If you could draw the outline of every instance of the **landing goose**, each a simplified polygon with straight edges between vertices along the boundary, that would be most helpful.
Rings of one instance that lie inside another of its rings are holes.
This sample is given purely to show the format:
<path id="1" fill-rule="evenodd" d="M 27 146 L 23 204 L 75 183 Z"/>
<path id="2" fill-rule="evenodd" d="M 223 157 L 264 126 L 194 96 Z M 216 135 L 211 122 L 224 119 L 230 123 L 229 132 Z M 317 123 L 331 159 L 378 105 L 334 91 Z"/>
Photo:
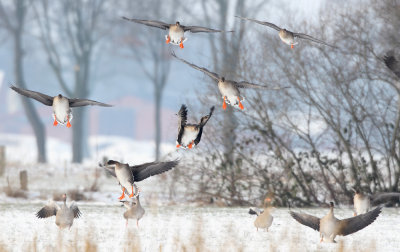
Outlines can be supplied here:
<path id="1" fill-rule="evenodd" d="M 139 220 L 142 218 L 145 213 L 145 211 L 143 207 L 141 206 L 139 196 L 138 194 L 135 200 L 134 198 L 133 201 L 123 201 L 124 206 L 127 208 L 123 215 L 126 220 L 126 227 L 128 224 L 128 220 L 131 219 L 136 219 L 137 227 L 139 227 L 138 224 Z"/>
<path id="2" fill-rule="evenodd" d="M 337 235 L 341 235 L 345 236 L 356 232 L 364 228 L 374 222 L 381 212 L 382 207 L 380 206 L 371 211 L 364 214 L 358 215 L 358 216 L 340 220 L 335 217 L 333 212 L 334 206 L 333 202 L 330 202 L 330 211 L 324 217 L 320 218 L 310 215 L 302 213 L 297 213 L 290 210 L 290 215 L 298 222 L 320 232 L 321 241 L 330 242 L 337 242 L 334 240 Z"/>
<path id="3" fill-rule="evenodd" d="M 267 90 L 279 90 L 283 88 L 279 87 L 271 88 L 269 87 L 255 84 L 244 81 L 237 82 L 232 80 L 227 80 L 223 77 L 221 77 L 217 74 L 208 70 L 208 69 L 200 67 L 190 63 L 183 59 L 176 56 L 172 50 L 171 55 L 179 60 L 195 69 L 200 71 L 204 73 L 217 82 L 219 90 L 222 96 L 223 102 L 222 108 L 225 110 L 227 106 L 226 103 L 230 104 L 235 107 L 237 104 L 242 111 L 244 108 L 241 102 L 245 98 L 240 96 L 240 88 L 262 89 Z"/>
<path id="4" fill-rule="evenodd" d="M 391 200 L 395 198 L 400 199 L 400 193 L 396 192 L 390 192 L 380 193 L 373 195 L 368 195 L 363 193 L 359 190 L 353 189 L 355 193 L 353 198 L 354 208 L 354 216 L 366 213 L 370 210 L 371 206 L 381 204 Z"/>
<path id="5" fill-rule="evenodd" d="M 82 215 L 77 205 L 73 201 L 69 207 L 66 204 L 66 198 L 67 198 L 66 194 L 63 194 L 63 202 L 64 202 L 61 206 L 61 208 L 59 205 L 52 201 L 45 206 L 39 211 L 36 213 L 36 217 L 39 218 L 45 218 L 50 217 L 55 215 L 56 217 L 55 223 L 60 229 L 67 228 L 65 227 L 71 228 L 72 224 L 73 224 L 74 218 L 78 218 Z"/>
<path id="6" fill-rule="evenodd" d="M 151 176 L 157 175 L 167 171 L 177 166 L 179 162 L 179 160 L 163 162 L 155 162 L 140 164 L 142 165 L 129 166 L 129 164 L 117 162 L 119 161 L 109 160 L 105 165 L 99 164 L 102 167 L 113 176 L 117 178 L 122 190 L 122 194 L 119 198 L 121 201 L 125 196 L 125 192 L 129 193 L 129 198 L 135 197 L 134 185 L 137 192 L 140 193 L 140 189 L 136 187 L 134 182 L 138 182 L 143 180 Z"/>
<path id="7" fill-rule="evenodd" d="M 60 94 L 56 96 L 52 97 L 39 92 L 24 89 L 13 86 L 9 87 L 16 92 L 22 95 L 27 97 L 32 98 L 48 106 L 52 106 L 53 110 L 54 126 L 57 126 L 59 123 L 63 125 L 66 123 L 66 125 L 69 129 L 71 126 L 72 115 L 71 108 L 74 107 L 78 107 L 90 105 L 94 105 L 106 107 L 111 107 L 112 105 L 107 104 L 91 100 L 85 99 L 76 99 L 78 98 L 71 99 L 64 96 Z"/>
<path id="8" fill-rule="evenodd" d="M 225 32 L 221 30 L 217 30 L 209 28 L 198 26 L 187 26 L 181 25 L 178 21 L 174 24 L 168 24 L 160 21 L 152 20 L 145 20 L 123 17 L 121 17 L 125 20 L 141 24 L 152 27 L 159 28 L 164 30 L 168 30 L 168 35 L 166 35 L 166 43 L 168 44 L 170 43 L 174 45 L 179 45 L 180 48 L 184 49 L 183 43 L 188 39 L 183 36 L 185 32 L 189 31 L 193 33 L 204 32 L 208 33 Z M 227 32 L 232 32 L 231 30 Z"/>
<path id="9" fill-rule="evenodd" d="M 250 21 L 263 25 L 270 27 L 274 29 L 279 32 L 279 36 L 282 41 L 287 44 L 291 46 L 292 50 L 297 43 L 294 38 L 299 38 L 304 39 L 318 43 L 334 48 L 338 48 L 336 47 L 337 46 L 331 45 L 321 40 L 315 38 L 309 35 L 302 33 L 296 33 L 283 28 L 281 28 L 276 25 L 272 23 L 267 22 L 259 21 L 255 19 L 247 18 L 238 16 L 234 16 L 241 19 Z"/>
<path id="10" fill-rule="evenodd" d="M 178 113 L 178 136 L 176 142 L 176 147 L 178 148 L 182 147 L 183 148 L 187 148 L 191 149 L 193 146 L 198 145 L 201 139 L 203 128 L 211 117 L 214 110 L 214 105 L 210 110 L 209 115 L 203 116 L 198 124 L 187 124 L 187 107 L 183 104 L 180 109 Z"/>

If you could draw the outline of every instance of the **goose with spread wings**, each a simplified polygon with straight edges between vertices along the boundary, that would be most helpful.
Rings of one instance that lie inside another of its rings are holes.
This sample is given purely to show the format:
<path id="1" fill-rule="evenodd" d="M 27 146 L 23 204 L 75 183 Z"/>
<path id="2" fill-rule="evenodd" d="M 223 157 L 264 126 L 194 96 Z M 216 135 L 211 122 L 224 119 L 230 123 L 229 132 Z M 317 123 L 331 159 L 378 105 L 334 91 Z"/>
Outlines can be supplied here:
<path id="1" fill-rule="evenodd" d="M 191 149 L 193 146 L 198 145 L 201 139 L 203 128 L 211 117 L 214 110 L 214 106 L 210 108 L 209 114 L 201 118 L 199 124 L 187 124 L 187 107 L 183 104 L 180 109 L 178 113 L 178 136 L 176 142 L 176 147 L 178 148 L 182 147 L 183 148 L 187 148 Z"/>
<path id="2" fill-rule="evenodd" d="M 164 30 L 168 30 L 168 35 L 166 35 L 166 43 L 168 44 L 170 43 L 174 45 L 179 45 L 180 48 L 184 49 L 183 43 L 188 39 L 183 36 L 185 32 L 189 31 L 193 33 L 197 33 L 202 32 L 208 33 L 225 32 L 222 30 L 218 30 L 205 27 L 197 26 L 187 26 L 181 25 L 178 21 L 174 24 L 169 24 L 161 21 L 136 19 L 133 18 L 121 17 L 125 20 L 141 24 L 152 27 L 159 28 Z M 227 32 L 232 32 L 231 30 Z"/>
<path id="3" fill-rule="evenodd" d="M 78 218 L 82 215 L 77 205 L 76 205 L 73 201 L 69 207 L 66 204 L 66 198 L 67 198 L 66 194 L 63 194 L 63 205 L 59 206 L 59 205 L 52 201 L 45 206 L 39 211 L 36 214 L 37 218 L 47 218 L 52 216 L 56 216 L 55 224 L 61 229 L 68 227 L 70 229 L 73 224 L 74 218 Z"/>
<path id="4" fill-rule="evenodd" d="M 280 27 L 274 24 L 269 22 L 265 22 L 254 19 L 237 16 L 234 17 L 236 17 L 245 20 L 251 21 L 274 29 L 279 32 L 279 36 L 282 41 L 287 44 L 291 46 L 292 50 L 297 43 L 294 38 L 298 38 L 307 40 L 322 44 L 334 48 L 338 48 L 335 46 L 327 43 L 319 39 L 317 39 L 309 35 L 302 33 L 296 33 Z"/>
<path id="5" fill-rule="evenodd" d="M 117 162 L 119 161 L 110 160 L 104 165 L 99 165 L 107 170 L 112 176 L 116 177 L 120 185 L 122 190 L 122 194 L 119 198 L 120 201 L 125 197 L 125 193 L 129 193 L 129 198 L 134 197 L 139 194 L 140 190 L 133 182 L 138 182 L 148 178 L 152 176 L 157 175 L 170 170 L 178 165 L 179 160 L 162 162 L 153 162 L 141 164 L 142 165 L 129 166 L 129 164 Z M 136 190 L 133 189 L 134 185 Z M 135 191 L 137 191 L 136 195 Z"/>
<path id="6" fill-rule="evenodd" d="M 217 82 L 219 90 L 222 96 L 223 102 L 222 108 L 225 110 L 227 106 L 226 103 L 230 104 L 233 106 L 239 105 L 238 106 L 241 110 L 245 109 L 241 101 L 243 101 L 244 97 L 240 95 L 240 89 L 243 88 L 257 89 L 270 90 L 279 90 L 287 87 L 276 87 L 272 88 L 244 81 L 237 82 L 232 80 L 227 80 L 223 77 L 221 77 L 217 74 L 208 70 L 208 69 L 195 65 L 175 55 L 175 54 L 172 50 L 171 55 L 179 60 L 195 69 L 200 71 L 204 73 L 215 81 Z"/>
<path id="7" fill-rule="evenodd" d="M 334 215 L 334 206 L 333 202 L 330 202 L 330 210 L 327 215 L 321 218 L 316 217 L 308 214 L 302 213 L 297 213 L 290 210 L 290 215 L 298 222 L 320 232 L 321 241 L 330 242 L 335 242 L 334 238 L 338 235 L 345 236 L 356 232 L 364 228 L 374 222 L 381 212 L 382 207 L 380 206 L 369 212 L 353 217 L 341 220 L 337 219 Z"/>
<path id="8" fill-rule="evenodd" d="M 392 200 L 396 200 L 399 201 L 400 197 L 400 193 L 398 192 L 388 192 L 378 193 L 374 195 L 369 195 L 364 193 L 357 189 L 352 188 L 352 189 L 355 193 L 353 198 L 354 208 L 354 216 L 366 213 L 370 210 L 371 206 L 382 204 Z"/>
<path id="9" fill-rule="evenodd" d="M 76 99 L 78 98 L 71 99 L 64 96 L 60 94 L 56 96 L 52 97 L 42 93 L 25 89 L 20 88 L 13 86 L 9 87 L 16 92 L 26 97 L 34 99 L 48 106 L 52 106 L 53 110 L 54 126 L 57 126 L 59 123 L 63 125 L 66 123 L 66 125 L 69 129 L 71 126 L 72 114 L 71 107 L 78 107 L 90 105 L 94 105 L 106 107 L 111 107 L 112 105 L 107 104 L 99 102 L 93 100 L 83 99 Z"/>

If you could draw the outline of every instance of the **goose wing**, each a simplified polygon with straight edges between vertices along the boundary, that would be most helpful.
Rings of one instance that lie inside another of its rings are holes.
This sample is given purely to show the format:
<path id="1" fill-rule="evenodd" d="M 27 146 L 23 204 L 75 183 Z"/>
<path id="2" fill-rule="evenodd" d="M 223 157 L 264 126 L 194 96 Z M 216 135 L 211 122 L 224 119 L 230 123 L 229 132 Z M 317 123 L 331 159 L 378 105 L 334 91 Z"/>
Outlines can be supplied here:
<path id="1" fill-rule="evenodd" d="M 269 87 L 252 83 L 244 81 L 238 82 L 232 81 L 232 83 L 239 88 L 249 88 L 256 89 L 273 90 L 278 90 L 287 88 L 289 87 Z"/>
<path id="2" fill-rule="evenodd" d="M 111 107 L 112 105 L 107 104 L 92 100 L 86 99 L 81 99 L 76 98 L 72 99 L 69 99 L 69 106 L 72 107 L 79 107 L 83 106 L 94 105 L 106 107 Z"/>
<path id="3" fill-rule="evenodd" d="M 199 144 L 199 143 L 201 139 L 203 128 L 211 117 L 213 112 L 215 108 L 213 105 L 210 109 L 210 113 L 207 115 L 201 118 L 200 127 L 199 132 L 195 140 L 194 141 L 194 142 L 196 145 Z"/>
<path id="4" fill-rule="evenodd" d="M 248 18 L 238 16 L 234 16 L 243 20 L 246 20 L 254 22 L 262 25 L 270 27 L 278 31 L 282 30 L 281 29 L 280 27 L 274 24 L 269 22 L 265 22 L 254 19 Z"/>
<path id="5" fill-rule="evenodd" d="M 40 210 L 36 213 L 36 217 L 39 218 L 45 218 L 49 217 L 54 216 L 56 215 L 58 210 L 60 210 L 60 207 L 53 201 L 51 201 Z"/>
<path id="6" fill-rule="evenodd" d="M 302 33 L 293 33 L 294 36 L 299 38 L 308 40 L 318 43 L 328 46 L 332 47 L 333 48 L 337 48 L 336 46 L 332 45 L 329 44 L 321 40 L 315 38 L 309 35 Z"/>
<path id="7" fill-rule="evenodd" d="M 185 60 L 176 56 L 174 52 L 172 50 L 171 55 L 174 57 L 188 65 L 195 69 L 200 71 L 204 73 L 213 79 L 217 81 L 219 81 L 220 78 L 219 75 L 213 72 L 212 72 L 205 68 L 200 67 Z"/>
<path id="8" fill-rule="evenodd" d="M 48 106 L 52 106 L 53 102 L 53 97 L 46 95 L 42 93 L 25 89 L 19 88 L 15 86 L 12 85 L 10 88 L 16 92 L 22 95 L 27 97 L 32 98 Z"/>
<path id="9" fill-rule="evenodd" d="M 313 229 L 319 231 L 320 227 L 320 218 L 307 214 L 302 213 L 298 213 L 291 211 L 290 210 L 290 215 L 297 221 L 302 224 L 312 228 Z"/>
<path id="10" fill-rule="evenodd" d="M 381 206 L 376 208 L 375 209 L 364 214 L 357 215 L 357 216 L 341 220 L 340 220 L 339 224 L 338 235 L 341 235 L 345 236 L 351 234 L 360 230 L 364 228 L 374 222 L 381 212 L 382 207 Z"/>
<path id="11" fill-rule="evenodd" d="M 131 166 L 130 168 L 132 172 L 134 179 L 134 181 L 141 181 L 151 176 L 157 175 L 167 171 L 173 168 L 178 165 L 179 161 L 175 160 L 176 161 L 159 162 L 155 162 L 147 163 L 135 166 Z"/>
<path id="12" fill-rule="evenodd" d="M 374 205 L 376 205 L 384 203 L 388 201 L 393 200 L 394 200 L 396 197 L 398 201 L 400 198 L 400 193 L 398 192 L 389 192 L 385 193 L 380 193 L 372 196 L 371 199 L 371 203 Z"/>
<path id="13" fill-rule="evenodd" d="M 74 218 L 78 218 L 82 215 L 76 203 L 74 202 L 72 202 L 70 208 L 71 211 L 72 209 L 74 216 Z"/>
<path id="14" fill-rule="evenodd" d="M 185 32 L 188 31 L 190 31 L 192 33 L 204 32 L 208 33 L 223 32 L 225 31 L 221 30 L 218 30 L 205 27 L 197 26 L 182 26 L 181 24 L 181 26 Z M 227 31 L 230 32 L 234 32 L 232 31 Z"/>
<path id="15" fill-rule="evenodd" d="M 144 20 L 131 18 L 123 17 L 121 17 L 125 20 L 137 23 L 146 25 L 147 26 L 159 28 L 164 30 L 169 29 L 170 26 L 171 25 L 160 21 L 152 20 Z"/>
<path id="16" fill-rule="evenodd" d="M 385 55 L 383 59 L 386 66 L 399 78 L 400 78 L 400 64 L 399 62 L 394 55 L 394 51 L 393 50 L 389 50 Z"/>
<path id="17" fill-rule="evenodd" d="M 187 109 L 186 105 L 182 104 L 182 105 L 178 113 L 178 128 L 179 126 L 177 141 L 180 145 L 181 142 L 184 130 L 184 128 L 187 122 Z"/>

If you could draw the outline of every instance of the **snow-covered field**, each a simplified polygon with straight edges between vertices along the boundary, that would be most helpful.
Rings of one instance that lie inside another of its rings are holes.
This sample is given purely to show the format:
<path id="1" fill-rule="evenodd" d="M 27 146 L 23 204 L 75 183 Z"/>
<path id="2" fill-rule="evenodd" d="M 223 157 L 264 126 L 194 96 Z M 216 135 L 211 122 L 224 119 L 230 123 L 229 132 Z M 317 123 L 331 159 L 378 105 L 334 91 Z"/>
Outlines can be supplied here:
<path id="1" fill-rule="evenodd" d="M 338 244 L 319 243 L 319 234 L 315 231 L 299 224 L 292 219 L 288 213 L 288 209 L 277 209 L 274 214 L 274 221 L 269 231 L 257 231 L 253 225 L 254 217 L 247 214 L 248 208 L 207 208 L 175 206 L 152 206 L 144 205 L 146 212 L 137 229 L 135 221 L 131 221 L 126 229 L 122 214 L 126 210 L 117 203 L 108 205 L 92 204 L 78 204 L 83 214 L 81 218 L 76 219 L 71 230 L 64 230 L 60 231 L 54 223 L 54 217 L 39 221 L 35 216 L 35 212 L 42 207 L 42 204 L 23 203 L 19 204 L 8 203 L 0 205 L 0 244 L 13 251 L 25 251 L 35 245 L 40 252 L 46 250 L 59 251 L 60 246 L 84 249 L 86 239 L 94 244 L 99 251 L 130 251 L 134 246 L 140 251 L 181 251 L 185 249 L 189 251 L 194 251 L 194 246 L 201 251 L 271 251 L 275 249 L 279 251 L 337 251 L 344 247 L 345 251 L 399 251 L 400 243 L 399 235 L 400 231 L 400 209 L 384 209 L 382 214 L 374 223 L 363 230 L 346 237 L 337 237 Z M 302 209 L 301 211 L 308 212 L 319 216 L 325 214 L 328 209 Z M 337 209 L 336 213 L 340 217 L 348 217 L 353 215 L 350 209 Z"/>

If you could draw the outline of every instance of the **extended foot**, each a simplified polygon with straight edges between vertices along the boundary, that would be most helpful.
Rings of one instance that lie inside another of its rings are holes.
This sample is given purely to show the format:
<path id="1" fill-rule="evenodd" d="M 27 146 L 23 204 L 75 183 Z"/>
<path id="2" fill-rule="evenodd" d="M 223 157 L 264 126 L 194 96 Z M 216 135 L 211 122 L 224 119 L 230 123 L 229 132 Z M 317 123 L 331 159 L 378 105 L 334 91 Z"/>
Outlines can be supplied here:
<path id="1" fill-rule="evenodd" d="M 244 108 L 240 100 L 240 97 L 238 97 L 239 105 L 239 107 L 242 111 Z"/>
<path id="2" fill-rule="evenodd" d="M 169 44 L 171 40 L 169 35 L 168 37 L 167 35 L 166 44 Z"/>
<path id="3" fill-rule="evenodd" d="M 119 201 L 120 200 L 124 199 L 125 195 L 124 190 L 125 190 L 123 187 L 122 191 L 122 195 L 119 197 Z"/>
<path id="4" fill-rule="evenodd" d="M 180 148 L 180 146 L 182 145 L 178 144 L 177 143 L 176 148 Z"/>
<path id="5" fill-rule="evenodd" d="M 188 146 L 189 149 L 192 149 L 193 146 L 193 142 L 191 142 Z"/>
<path id="6" fill-rule="evenodd" d="M 57 120 L 55 118 L 53 125 L 53 126 L 57 126 L 58 124 Z"/>
<path id="7" fill-rule="evenodd" d="M 179 46 L 182 50 L 184 48 L 182 40 L 179 45 Z"/>
<path id="8" fill-rule="evenodd" d="M 295 48 L 294 47 L 294 44 L 291 44 L 291 49 Z"/>
<path id="9" fill-rule="evenodd" d="M 69 116 L 67 118 L 67 125 L 66 125 L 69 129 L 71 126 Z"/>
<path id="10" fill-rule="evenodd" d="M 129 198 L 131 198 L 135 196 L 133 188 L 133 184 L 132 186 L 132 192 L 129 196 Z"/>
<path id="11" fill-rule="evenodd" d="M 222 107 L 225 111 L 227 106 L 226 103 L 226 97 L 224 97 L 224 98 Z"/>

